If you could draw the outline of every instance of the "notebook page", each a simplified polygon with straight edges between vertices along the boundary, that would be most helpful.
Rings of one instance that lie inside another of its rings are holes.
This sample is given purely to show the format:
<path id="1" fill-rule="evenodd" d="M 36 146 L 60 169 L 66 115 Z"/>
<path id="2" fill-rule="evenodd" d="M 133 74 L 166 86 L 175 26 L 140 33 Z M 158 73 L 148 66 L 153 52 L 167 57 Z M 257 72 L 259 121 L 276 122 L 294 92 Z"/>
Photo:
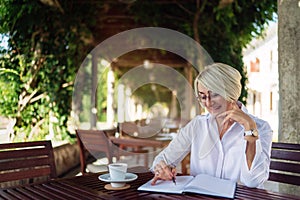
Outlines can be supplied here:
<path id="1" fill-rule="evenodd" d="M 139 187 L 138 190 L 143 191 L 149 191 L 158 192 L 171 193 L 178 194 L 182 193 L 185 186 L 187 184 L 195 177 L 192 176 L 176 176 L 176 185 L 171 181 L 173 180 L 167 181 L 158 180 L 155 185 L 151 185 L 151 180 Z"/>
<path id="2" fill-rule="evenodd" d="M 198 174 L 186 187 L 186 191 L 199 193 L 211 195 L 227 197 L 233 198 L 235 193 L 236 183 L 232 181 L 218 178 L 203 174 Z"/>

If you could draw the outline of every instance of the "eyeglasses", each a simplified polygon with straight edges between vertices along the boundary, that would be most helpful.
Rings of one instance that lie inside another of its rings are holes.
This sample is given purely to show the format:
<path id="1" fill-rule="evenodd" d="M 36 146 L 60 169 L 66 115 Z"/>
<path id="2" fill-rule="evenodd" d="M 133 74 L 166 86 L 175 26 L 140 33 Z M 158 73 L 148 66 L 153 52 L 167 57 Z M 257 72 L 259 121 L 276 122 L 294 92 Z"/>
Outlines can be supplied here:
<path id="1" fill-rule="evenodd" d="M 206 99 L 211 100 L 213 100 L 219 97 L 220 97 L 220 95 L 216 93 L 209 91 L 208 90 L 208 95 L 207 95 L 203 93 L 198 91 L 198 93 L 197 100 L 202 102 L 203 103 L 204 103 L 208 100 Z"/>

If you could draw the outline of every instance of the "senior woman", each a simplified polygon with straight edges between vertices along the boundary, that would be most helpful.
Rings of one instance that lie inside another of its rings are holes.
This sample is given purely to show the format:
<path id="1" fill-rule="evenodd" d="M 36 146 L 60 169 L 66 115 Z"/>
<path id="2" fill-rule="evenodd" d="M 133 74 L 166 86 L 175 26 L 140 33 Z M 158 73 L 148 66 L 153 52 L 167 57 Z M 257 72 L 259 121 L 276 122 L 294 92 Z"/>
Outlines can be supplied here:
<path id="1" fill-rule="evenodd" d="M 158 154 L 154 160 L 151 170 L 155 175 L 152 181 L 153 186 L 157 180 L 171 180 L 175 178 L 176 170 L 169 167 L 171 166 L 177 166 L 188 153 L 190 153 L 190 175 L 196 175 L 202 173 L 225 179 L 229 179 L 243 184 L 249 187 L 263 187 L 263 183 L 268 179 L 269 173 L 270 157 L 272 138 L 272 131 L 269 124 L 265 121 L 249 114 L 244 105 L 238 101 L 241 91 L 241 75 L 237 70 L 230 66 L 220 63 L 215 63 L 206 67 L 195 79 L 195 90 L 196 96 L 200 103 L 208 112 L 208 114 L 197 116 L 181 129 L 177 136 L 163 151 Z"/>

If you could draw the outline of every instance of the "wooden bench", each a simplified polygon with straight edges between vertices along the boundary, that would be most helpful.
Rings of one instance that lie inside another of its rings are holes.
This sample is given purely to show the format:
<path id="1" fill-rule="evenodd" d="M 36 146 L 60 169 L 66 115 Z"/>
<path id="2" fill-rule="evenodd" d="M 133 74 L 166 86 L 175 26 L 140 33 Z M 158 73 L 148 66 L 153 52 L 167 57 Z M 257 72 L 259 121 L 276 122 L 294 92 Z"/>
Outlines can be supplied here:
<path id="1" fill-rule="evenodd" d="M 270 167 L 269 180 L 272 181 L 290 184 L 295 185 L 300 185 L 300 144 L 282 143 L 273 142 L 272 144 L 271 159 Z M 185 174 L 189 174 L 189 164 L 190 160 L 188 155 L 182 162 L 182 173 Z"/>
<path id="2" fill-rule="evenodd" d="M 36 141 L 32 142 L 28 142 L 10 143 L 0 144 L 0 182 L 1 184 L 5 182 L 18 181 L 21 185 L 25 180 L 29 179 L 29 182 L 33 182 L 35 178 L 39 178 L 44 177 L 47 179 L 53 179 L 57 177 L 52 144 L 51 141 Z"/>
<path id="3" fill-rule="evenodd" d="M 290 184 L 296 185 L 300 186 L 300 144 L 284 143 L 279 143 L 273 142 L 272 144 L 271 159 L 270 167 L 269 180 L 272 181 Z"/>

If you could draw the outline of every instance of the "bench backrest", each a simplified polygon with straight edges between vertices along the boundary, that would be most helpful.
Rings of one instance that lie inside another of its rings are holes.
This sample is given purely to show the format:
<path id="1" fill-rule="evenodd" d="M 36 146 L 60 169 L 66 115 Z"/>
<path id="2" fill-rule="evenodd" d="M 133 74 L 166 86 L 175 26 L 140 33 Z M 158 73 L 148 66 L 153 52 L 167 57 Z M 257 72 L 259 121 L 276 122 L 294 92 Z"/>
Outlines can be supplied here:
<path id="1" fill-rule="evenodd" d="M 10 143 L 0 144 L 0 182 L 4 182 L 31 179 L 38 177 L 47 177 L 51 179 L 57 177 L 56 172 L 56 168 L 54 158 L 53 150 L 51 141 L 37 141 L 33 142 L 26 142 Z"/>
<path id="2" fill-rule="evenodd" d="M 270 169 L 269 180 L 284 183 L 296 185 L 300 185 L 300 144 L 285 143 L 281 143 L 273 142 L 272 145 L 271 158 Z"/>

